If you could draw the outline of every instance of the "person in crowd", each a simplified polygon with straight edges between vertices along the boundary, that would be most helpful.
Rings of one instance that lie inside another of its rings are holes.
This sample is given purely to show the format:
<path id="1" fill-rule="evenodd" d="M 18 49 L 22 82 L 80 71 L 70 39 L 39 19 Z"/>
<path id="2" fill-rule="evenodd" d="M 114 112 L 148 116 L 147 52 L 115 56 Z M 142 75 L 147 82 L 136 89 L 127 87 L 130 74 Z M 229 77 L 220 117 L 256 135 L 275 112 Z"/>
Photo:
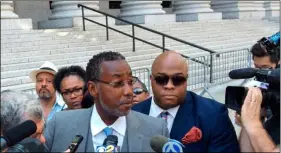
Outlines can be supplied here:
<path id="1" fill-rule="evenodd" d="M 227 108 L 222 104 L 214 100 L 202 97 L 190 91 L 186 91 L 187 87 L 188 71 L 188 65 L 187 60 L 178 53 L 174 51 L 166 51 L 158 56 L 155 60 L 152 65 L 151 81 L 153 96 L 150 98 L 133 106 L 132 110 L 134 110 L 157 118 L 161 118 L 166 121 L 170 134 L 170 138 L 180 141 L 184 145 L 183 152 L 239 152 L 240 150 L 235 130 L 229 117 Z"/>
<path id="2" fill-rule="evenodd" d="M 75 109 L 79 109 L 83 107 L 91 107 L 93 104 L 93 99 L 92 99 L 87 91 L 86 82 L 85 80 L 86 74 L 85 70 L 80 66 L 72 65 L 74 66 L 64 67 L 59 69 L 55 76 L 54 81 L 56 91 L 61 94 L 67 106 L 66 110 Z M 81 102 L 84 101 L 83 103 Z"/>
<path id="3" fill-rule="evenodd" d="M 35 122 L 37 127 L 37 129 L 35 133 L 30 136 L 30 138 L 35 138 L 30 140 L 34 141 L 34 139 L 37 139 L 42 144 L 46 143 L 45 142 L 45 138 L 43 135 L 44 124 L 43 111 L 42 107 L 37 99 L 35 99 L 28 95 L 21 92 L 13 91 L 11 90 L 1 91 L 1 135 L 3 135 L 10 129 L 14 127 L 27 120 L 31 120 Z M 43 149 L 46 148 L 40 145 L 41 146 L 28 145 L 30 146 L 24 146 L 30 151 L 36 149 L 36 148 L 40 150 L 39 148 L 42 147 Z M 21 143 L 25 144 L 23 141 Z"/>
<path id="4" fill-rule="evenodd" d="M 99 147 L 102 146 L 105 139 L 108 135 L 116 135 L 118 138 L 117 148 L 118 152 L 152 152 L 149 141 L 153 135 L 162 135 L 168 137 L 168 130 L 166 125 L 163 121 L 131 110 L 133 99 L 133 85 L 137 79 L 132 76 L 132 71 L 124 56 L 117 52 L 113 52 L 102 52 L 92 57 L 87 64 L 86 75 L 87 84 L 89 93 L 94 97 L 94 103 L 93 107 L 86 109 L 80 109 L 69 111 L 64 111 L 57 113 L 49 123 L 44 133 L 46 139 L 46 143 L 51 152 L 61 152 L 66 150 L 73 138 L 77 135 L 81 135 L 84 139 L 80 144 L 76 152 L 96 152 Z"/>
<path id="5" fill-rule="evenodd" d="M 139 78 L 136 79 L 138 80 L 134 83 L 133 88 L 134 95 L 133 104 L 136 104 L 147 99 L 148 97 L 149 99 L 149 93 L 145 84 L 140 80 L 139 79 Z"/>
<path id="6" fill-rule="evenodd" d="M 82 108 L 89 108 L 93 106 L 94 102 L 94 98 L 89 92 L 87 88 L 86 91 L 85 91 L 83 99 L 81 103 Z M 85 86 L 86 88 L 88 87 L 86 86 Z"/>
<path id="7" fill-rule="evenodd" d="M 41 65 L 39 69 L 33 70 L 29 75 L 32 81 L 35 82 L 36 91 L 39 99 L 40 99 L 40 104 L 42 105 L 43 109 L 44 118 L 47 122 L 52 118 L 55 113 L 60 111 L 63 110 L 63 109 L 65 105 L 58 96 L 54 87 L 54 76 L 57 71 L 57 70 L 56 66 L 52 63 L 47 61 L 42 65 Z"/>
<path id="8" fill-rule="evenodd" d="M 278 117 L 273 118 L 275 119 L 272 123 L 273 128 L 270 130 L 264 128 L 262 123 L 260 119 L 261 113 L 261 105 L 263 97 L 260 89 L 256 87 L 251 87 L 249 89 L 243 104 L 242 107 L 241 114 L 242 126 L 243 130 L 241 132 L 240 136 L 240 140 L 241 152 L 280 152 L 280 148 L 276 144 L 280 145 L 280 115 L 278 113 Z M 279 130 L 279 134 L 275 137 L 279 137 L 279 143 L 275 143 L 270 136 L 268 132 L 274 132 L 276 135 Z M 274 131 L 271 130 L 273 129 Z"/>
<path id="9" fill-rule="evenodd" d="M 276 46 L 272 46 L 273 44 L 268 45 L 268 42 L 267 44 L 269 38 L 262 38 L 253 45 L 250 51 L 252 55 L 253 63 L 254 61 L 254 66 L 255 68 L 264 69 L 271 69 L 280 68 L 280 38 L 275 42 L 277 42 Z M 262 108 L 262 119 L 265 120 L 265 118 L 268 118 L 272 116 L 272 111 L 271 113 L 270 109 Z M 251 81 L 246 84 L 247 87 L 251 87 L 256 86 L 255 81 Z M 240 117 L 236 112 L 235 117 L 238 122 L 236 122 L 238 126 L 239 125 L 242 123 L 239 123 Z"/>
<path id="10" fill-rule="evenodd" d="M 251 51 L 254 64 L 255 68 L 264 69 L 271 69 L 280 68 L 280 36 L 279 39 L 276 44 L 269 44 L 267 43 L 269 38 L 263 38 L 255 43 L 252 47 L 250 51 Z M 275 124 L 275 120 L 279 120 L 279 118 L 273 115 L 272 114 L 271 109 L 269 108 L 262 107 L 261 110 L 260 115 L 261 113 L 261 120 L 265 123 L 263 123 L 265 128 L 269 133 L 269 134 L 273 140 L 276 144 L 280 144 L 280 125 L 279 123 L 276 127 Z M 240 139 L 247 136 L 245 135 L 246 133 L 245 129 L 242 124 L 241 120 L 241 116 L 237 113 L 235 113 L 235 123 L 239 126 L 241 127 Z M 248 87 L 252 87 L 255 86 L 255 81 L 251 81 L 245 85 Z M 248 146 L 243 146 L 243 144 L 239 144 L 241 145 L 241 149 L 246 148 L 248 148 Z"/>
<path id="11" fill-rule="evenodd" d="M 279 67 L 280 61 L 280 50 L 272 51 L 273 52 L 269 51 L 265 45 L 264 46 L 262 42 L 259 41 L 253 45 L 250 51 L 252 55 L 252 57 L 254 64 L 255 68 L 266 69 L 274 69 L 278 67 Z"/>

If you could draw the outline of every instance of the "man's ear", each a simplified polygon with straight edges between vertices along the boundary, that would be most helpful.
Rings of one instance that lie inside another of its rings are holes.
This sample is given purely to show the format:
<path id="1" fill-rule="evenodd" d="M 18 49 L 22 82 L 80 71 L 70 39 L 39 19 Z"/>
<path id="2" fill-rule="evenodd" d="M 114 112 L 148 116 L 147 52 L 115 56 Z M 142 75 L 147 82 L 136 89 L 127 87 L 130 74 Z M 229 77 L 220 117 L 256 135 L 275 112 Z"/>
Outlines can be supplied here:
<path id="1" fill-rule="evenodd" d="M 98 92 L 97 85 L 96 83 L 92 81 L 88 81 L 87 83 L 88 91 L 90 94 L 91 95 L 94 97 L 97 97 L 98 96 Z"/>

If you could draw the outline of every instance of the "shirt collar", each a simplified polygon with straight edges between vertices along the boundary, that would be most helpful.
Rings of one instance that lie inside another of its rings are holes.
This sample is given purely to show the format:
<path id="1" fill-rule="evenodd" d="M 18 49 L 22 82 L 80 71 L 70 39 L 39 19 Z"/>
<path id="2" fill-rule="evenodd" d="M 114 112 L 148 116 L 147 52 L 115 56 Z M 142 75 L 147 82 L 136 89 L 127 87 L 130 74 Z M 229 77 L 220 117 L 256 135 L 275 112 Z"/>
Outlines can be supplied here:
<path id="1" fill-rule="evenodd" d="M 67 106 L 64 101 L 61 95 L 57 93 L 56 94 L 55 106 L 56 105 L 60 106 L 62 108 L 66 108 Z"/>
<path id="2" fill-rule="evenodd" d="M 93 105 L 93 109 L 91 118 L 92 130 L 92 135 L 94 136 L 98 134 L 103 131 L 103 129 L 107 127 L 107 125 L 103 122 L 98 113 L 96 109 L 95 105 Z M 109 127 L 113 128 L 115 131 L 124 136 L 125 136 L 126 128 L 126 118 L 127 117 L 123 116 L 121 117 L 120 117 L 111 125 Z"/>
<path id="3" fill-rule="evenodd" d="M 157 105 L 155 104 L 154 97 L 152 97 L 150 111 L 150 115 L 154 117 L 158 117 L 163 111 L 166 111 L 165 110 L 161 108 Z M 171 108 L 167 110 L 166 110 L 174 119 L 176 115 L 179 108 L 179 104 L 178 106 Z"/>

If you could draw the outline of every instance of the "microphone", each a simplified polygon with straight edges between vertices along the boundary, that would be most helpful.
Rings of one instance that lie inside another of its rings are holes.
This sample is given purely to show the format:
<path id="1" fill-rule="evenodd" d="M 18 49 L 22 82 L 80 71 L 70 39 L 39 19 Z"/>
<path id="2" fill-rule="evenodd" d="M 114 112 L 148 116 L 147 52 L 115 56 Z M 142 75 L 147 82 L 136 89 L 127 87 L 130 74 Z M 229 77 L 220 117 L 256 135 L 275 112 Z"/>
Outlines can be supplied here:
<path id="1" fill-rule="evenodd" d="M 170 152 L 174 153 L 175 152 L 183 152 L 183 148 L 181 148 L 185 146 L 184 145 L 178 141 L 173 139 L 170 139 L 160 135 L 156 136 L 153 136 L 150 141 L 150 145 L 153 150 L 158 153 L 162 153 L 163 151 L 163 153 Z"/>
<path id="2" fill-rule="evenodd" d="M 230 71 L 229 73 L 229 77 L 232 79 L 246 79 L 254 77 L 259 81 L 266 82 L 273 84 L 280 84 L 280 68 L 272 69 L 265 69 L 247 68 L 241 68 L 243 69 L 238 69 Z"/>
<path id="3" fill-rule="evenodd" d="M 255 76 L 257 71 L 258 71 L 258 69 L 252 68 L 241 68 L 243 69 L 238 69 L 230 71 L 229 73 L 229 77 L 232 79 L 242 79 L 251 78 Z"/>
<path id="4" fill-rule="evenodd" d="M 2 151 L 7 148 L 16 144 L 24 139 L 29 136 L 36 132 L 37 128 L 36 124 L 33 121 L 29 120 L 22 123 L 17 126 L 10 129 L 5 133 L 4 134 L 2 138 L 1 136 L 1 151 Z"/>
<path id="5" fill-rule="evenodd" d="M 119 150 L 117 146 L 118 144 L 118 137 L 115 135 L 108 135 L 106 139 L 104 140 L 103 145 L 104 147 L 105 145 L 106 151 L 107 152 L 118 152 L 118 150 Z"/>
<path id="6" fill-rule="evenodd" d="M 15 145 L 11 147 L 10 147 L 5 151 L 8 152 L 42 152 L 40 153 L 45 152 L 50 152 L 46 145 L 41 143 L 38 139 L 29 137 L 26 138 Z"/>
<path id="7" fill-rule="evenodd" d="M 69 147 L 67 148 L 70 149 L 70 153 L 75 153 L 83 139 L 83 136 L 79 135 L 76 135 L 72 141 Z"/>

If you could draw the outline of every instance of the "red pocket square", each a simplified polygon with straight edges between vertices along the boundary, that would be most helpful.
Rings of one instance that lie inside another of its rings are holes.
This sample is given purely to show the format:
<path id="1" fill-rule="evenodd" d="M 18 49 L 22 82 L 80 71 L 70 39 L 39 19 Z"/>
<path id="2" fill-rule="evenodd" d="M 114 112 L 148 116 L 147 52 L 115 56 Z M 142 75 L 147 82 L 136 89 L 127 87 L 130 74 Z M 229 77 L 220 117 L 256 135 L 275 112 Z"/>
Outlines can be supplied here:
<path id="1" fill-rule="evenodd" d="M 185 144 L 197 142 L 200 140 L 201 140 L 202 136 L 202 131 L 198 128 L 194 126 L 193 126 L 190 131 L 186 133 L 184 137 L 182 139 L 182 143 Z"/>

